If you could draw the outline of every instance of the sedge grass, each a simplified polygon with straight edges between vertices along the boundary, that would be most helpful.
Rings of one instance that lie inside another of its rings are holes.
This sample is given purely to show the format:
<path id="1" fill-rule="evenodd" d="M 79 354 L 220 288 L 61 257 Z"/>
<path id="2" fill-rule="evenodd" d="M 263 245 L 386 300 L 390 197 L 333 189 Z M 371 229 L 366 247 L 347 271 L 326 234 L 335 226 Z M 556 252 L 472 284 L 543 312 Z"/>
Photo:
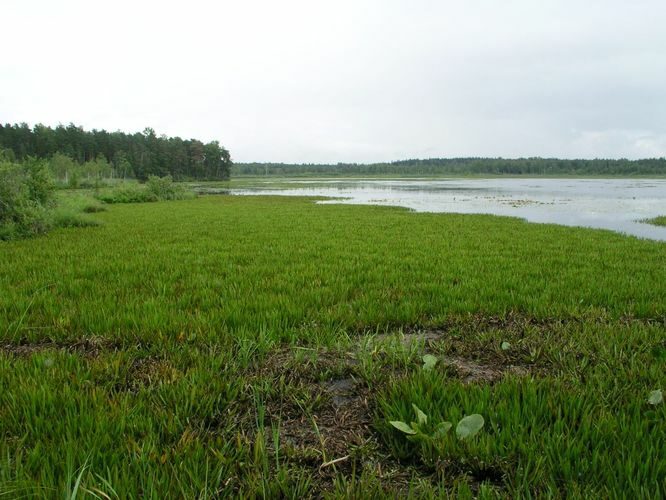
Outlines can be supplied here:
<path id="1" fill-rule="evenodd" d="M 650 390 L 666 388 L 666 279 L 665 245 L 597 230 L 530 224 L 516 219 L 470 215 L 418 214 L 396 208 L 314 204 L 301 198 L 211 196 L 190 200 L 138 205 L 116 205 L 93 216 L 102 223 L 95 227 L 56 230 L 40 239 L 0 243 L 0 493 L 50 498 L 66 496 L 74 488 L 112 497 L 318 496 L 369 495 L 432 497 L 446 495 L 495 497 L 548 496 L 654 498 L 664 494 L 665 406 L 651 407 L 646 401 Z M 316 372 L 309 379 L 319 383 L 349 369 L 371 390 L 373 401 L 372 445 L 357 448 L 348 469 L 340 467 L 328 483 L 307 465 L 320 450 L 292 450 L 285 441 L 266 437 L 261 401 L 284 399 L 311 416 L 324 403 L 297 379 L 298 367 Z M 377 343 L 377 335 L 418 328 L 440 329 L 444 334 L 431 353 L 441 358 L 454 355 L 478 360 L 501 359 L 527 367 L 527 375 L 465 384 L 442 363 L 423 374 L 419 348 L 403 348 L 401 342 Z M 465 447 L 454 442 L 443 452 L 413 447 L 387 425 L 388 420 L 409 419 L 413 402 L 435 419 L 457 421 L 463 414 L 482 413 L 488 427 Z M 285 344 L 303 350 L 278 382 L 261 367 Z M 323 366 L 317 351 L 356 352 L 353 368 Z M 383 456 L 398 475 L 381 475 L 370 464 Z M 523 318 L 517 328 L 502 318 Z"/>
<path id="2" fill-rule="evenodd" d="M 644 220 L 643 222 L 654 225 L 661 226 L 666 226 L 666 216 L 659 216 L 653 218 Z"/>

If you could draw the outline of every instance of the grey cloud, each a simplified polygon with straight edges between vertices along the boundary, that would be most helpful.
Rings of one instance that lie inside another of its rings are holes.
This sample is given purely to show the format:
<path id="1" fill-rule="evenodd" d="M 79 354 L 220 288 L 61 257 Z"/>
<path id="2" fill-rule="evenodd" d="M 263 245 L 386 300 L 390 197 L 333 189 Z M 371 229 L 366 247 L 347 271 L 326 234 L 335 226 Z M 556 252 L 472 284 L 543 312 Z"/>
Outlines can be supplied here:
<path id="1" fill-rule="evenodd" d="M 250 1 L 132 2 L 124 0 L 111 4 L 70 0 L 59 2 L 30 0 L 11 2 L 4 15 L 5 38 L 18 41 L 0 64 L 0 120 L 53 123 L 73 121 L 90 128 L 137 130 L 149 125 L 162 133 L 222 141 L 238 161 L 377 161 L 426 156 L 497 156 L 634 157 L 666 156 L 666 5 L 661 0 L 576 2 L 572 0 L 448 1 Z"/>

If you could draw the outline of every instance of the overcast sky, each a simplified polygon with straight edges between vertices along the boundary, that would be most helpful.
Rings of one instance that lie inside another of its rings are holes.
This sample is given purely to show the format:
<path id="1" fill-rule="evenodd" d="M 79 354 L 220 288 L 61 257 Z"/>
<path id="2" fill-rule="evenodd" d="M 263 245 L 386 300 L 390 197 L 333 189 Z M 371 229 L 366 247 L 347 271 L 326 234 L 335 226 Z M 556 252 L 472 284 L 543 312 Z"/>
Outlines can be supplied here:
<path id="1" fill-rule="evenodd" d="M 150 126 L 160 134 L 220 141 L 237 161 L 329 162 L 347 161 L 366 162 L 422 157 L 485 156 L 630 157 L 666 157 L 666 0 L 375 0 L 189 1 L 2 0 L 2 55 L 0 59 L 0 121 L 52 124 L 72 122 L 90 128 L 135 132 Z"/>

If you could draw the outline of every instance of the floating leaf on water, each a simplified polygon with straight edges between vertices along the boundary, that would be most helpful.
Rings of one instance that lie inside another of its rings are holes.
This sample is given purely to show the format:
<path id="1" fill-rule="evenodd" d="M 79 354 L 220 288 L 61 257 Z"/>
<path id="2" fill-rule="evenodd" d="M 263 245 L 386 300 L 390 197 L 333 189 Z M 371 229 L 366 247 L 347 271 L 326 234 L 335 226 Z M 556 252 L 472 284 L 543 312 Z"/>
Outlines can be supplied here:
<path id="1" fill-rule="evenodd" d="M 429 371 L 433 369 L 436 364 L 438 360 L 436 357 L 430 354 L 425 354 L 422 359 L 424 364 L 423 363 L 423 368 L 425 371 Z"/>
<path id="2" fill-rule="evenodd" d="M 416 431 L 409 426 L 409 425 L 404 422 L 400 421 L 390 421 L 389 423 L 394 427 L 400 431 L 406 434 L 412 435 L 416 434 Z"/>
<path id="3" fill-rule="evenodd" d="M 456 433 L 459 439 L 465 439 L 473 436 L 479 432 L 484 425 L 484 418 L 479 414 L 473 414 L 467 416 L 460 420 L 456 428 Z"/>
<path id="4" fill-rule="evenodd" d="M 651 392 L 648 399 L 648 403 L 652 405 L 658 405 L 662 403 L 663 403 L 663 394 L 661 390 L 659 389 L 660 390 L 655 390 Z"/>
<path id="5" fill-rule="evenodd" d="M 509 342 L 505 341 L 504 340 L 501 344 L 501 349 L 507 351 L 505 350 L 509 350 L 511 348 L 511 344 Z"/>
<path id="6" fill-rule="evenodd" d="M 422 425 L 427 424 L 428 416 L 414 404 L 412 404 L 412 406 L 414 410 L 417 417 L 418 424 Z"/>
<path id="7" fill-rule="evenodd" d="M 434 433 L 433 434 L 433 438 L 437 439 L 442 438 L 447 434 L 452 427 L 454 425 L 450 422 L 446 421 L 439 423 Z"/>

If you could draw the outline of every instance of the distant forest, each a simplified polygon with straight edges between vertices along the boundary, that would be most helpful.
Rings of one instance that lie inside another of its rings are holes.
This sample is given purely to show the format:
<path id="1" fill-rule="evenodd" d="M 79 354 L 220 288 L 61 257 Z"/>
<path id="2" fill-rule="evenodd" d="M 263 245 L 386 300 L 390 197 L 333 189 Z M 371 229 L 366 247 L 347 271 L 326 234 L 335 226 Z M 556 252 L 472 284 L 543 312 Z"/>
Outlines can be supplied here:
<path id="1" fill-rule="evenodd" d="M 176 180 L 190 179 L 213 180 L 228 179 L 232 162 L 228 151 L 216 141 L 205 143 L 195 139 L 183 139 L 176 137 L 157 136 L 153 129 L 147 128 L 142 132 L 132 134 L 99 130 L 86 131 L 74 124 L 57 126 L 53 128 L 39 124 L 32 128 L 24 123 L 0 125 L 0 149 L 6 160 L 22 162 L 28 158 L 48 159 L 52 164 L 52 169 L 57 177 L 67 178 L 73 175 L 88 177 L 129 177 L 144 180 L 152 175 L 161 176 L 171 175 Z"/>
<path id="2" fill-rule="evenodd" d="M 571 159 L 531 158 L 506 159 L 502 158 L 449 158 L 415 159 L 371 164 L 345 163 L 330 164 L 232 163 L 229 152 L 216 141 L 205 143 L 196 139 L 184 139 L 177 137 L 158 136 L 151 127 L 133 134 L 100 130 L 87 131 L 73 124 L 50 127 L 39 124 L 33 127 L 23 124 L 0 124 L 0 159 L 20 162 L 30 158 L 48 160 L 51 170 L 57 179 L 74 186 L 80 181 L 111 178 L 134 178 L 145 181 L 150 175 L 163 176 L 170 175 L 176 180 L 226 180 L 232 175 L 306 175 L 332 176 L 355 175 L 403 175 L 416 176 L 439 175 L 554 175 L 666 176 L 666 158 L 637 160 L 617 159 L 597 159 L 591 160 Z"/>
<path id="3" fill-rule="evenodd" d="M 370 175 L 376 174 L 411 175 L 463 175 L 484 174 L 499 175 L 503 174 L 524 175 L 610 175 L 614 176 L 651 175 L 666 176 L 666 158 L 637 160 L 617 159 L 572 160 L 562 159 L 534 158 L 504 159 L 500 158 L 435 158 L 433 159 L 415 159 L 383 163 L 362 164 L 352 163 L 322 164 L 247 163 L 236 163 L 232 169 L 232 175 Z"/>

